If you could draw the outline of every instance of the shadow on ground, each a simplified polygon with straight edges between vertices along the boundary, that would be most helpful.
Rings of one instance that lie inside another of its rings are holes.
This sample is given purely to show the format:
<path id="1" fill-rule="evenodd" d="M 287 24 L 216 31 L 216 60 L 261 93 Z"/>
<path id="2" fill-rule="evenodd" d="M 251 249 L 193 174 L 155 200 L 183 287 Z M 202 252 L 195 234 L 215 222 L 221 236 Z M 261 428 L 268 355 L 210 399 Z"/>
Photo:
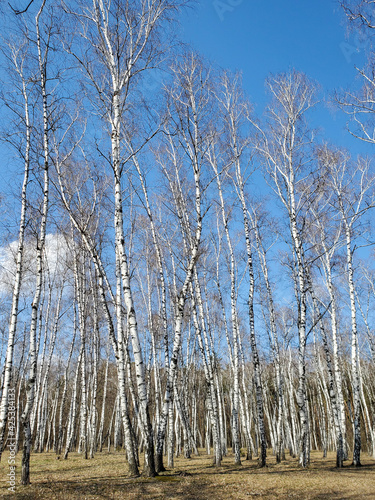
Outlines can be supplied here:
<path id="1" fill-rule="evenodd" d="M 252 487 L 251 475 L 261 476 L 270 475 L 282 477 L 286 475 L 294 476 L 300 473 L 319 474 L 319 470 L 312 469 L 308 471 L 297 468 L 292 468 L 288 470 L 276 470 L 270 466 L 260 470 L 254 465 L 245 465 L 239 468 L 228 466 L 217 469 L 206 468 L 207 475 L 197 471 L 168 471 L 154 478 L 132 478 L 122 477 L 112 478 L 95 476 L 85 479 L 75 477 L 68 480 L 55 481 L 51 475 L 27 488 L 16 486 L 16 494 L 9 492 L 2 496 L 6 500 L 14 499 L 21 500 L 33 500 L 40 499 L 57 500 L 78 499 L 82 500 L 107 499 L 146 499 L 202 500 L 238 499 L 255 498 L 269 500 L 273 499 L 324 500 L 354 500 L 360 498 L 364 500 L 371 500 L 375 499 L 375 493 L 355 495 L 351 494 L 345 495 L 340 487 L 334 488 L 320 488 L 319 493 L 309 492 L 303 492 L 299 489 L 289 489 L 283 492 L 277 486 L 269 487 L 265 485 L 260 488 Z M 336 471 L 338 482 L 341 475 L 352 474 L 356 472 L 355 468 L 347 467 Z M 367 470 L 372 474 L 375 464 L 361 468 L 361 471 Z M 246 481 L 234 479 L 233 475 L 246 476 Z M 226 484 L 225 480 L 226 476 L 232 480 Z M 220 484 L 215 480 L 220 477 Z"/>

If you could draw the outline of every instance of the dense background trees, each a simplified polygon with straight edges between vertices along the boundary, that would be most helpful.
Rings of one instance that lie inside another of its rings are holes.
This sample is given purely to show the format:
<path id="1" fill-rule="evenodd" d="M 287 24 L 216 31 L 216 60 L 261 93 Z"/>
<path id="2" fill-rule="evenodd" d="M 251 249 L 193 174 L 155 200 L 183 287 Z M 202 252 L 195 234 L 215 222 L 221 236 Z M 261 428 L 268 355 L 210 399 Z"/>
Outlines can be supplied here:
<path id="1" fill-rule="evenodd" d="M 297 70 L 268 77 L 269 103 L 263 117 L 256 117 L 242 88 L 240 75 L 223 71 L 175 41 L 172 26 L 186 2 L 161 0 L 127 0 L 60 3 L 46 0 L 31 3 L 23 14 L 9 13 L 16 38 L 2 49 L 9 73 L 2 97 L 8 132 L 1 137 L 14 152 L 25 179 L 20 187 L 18 229 L 3 235 L 1 280 L 2 316 L 1 361 L 0 453 L 14 433 L 18 448 L 23 447 L 22 483 L 29 484 L 30 452 L 52 451 L 67 459 L 71 450 L 78 450 L 86 460 L 104 449 L 124 448 L 131 474 L 153 476 L 164 469 L 163 455 L 172 467 L 175 453 L 188 457 L 205 447 L 217 467 L 232 446 L 236 465 L 241 465 L 241 448 L 245 448 L 247 460 L 258 455 L 261 468 L 271 447 L 278 461 L 285 459 L 285 449 L 307 468 L 312 448 L 336 450 L 338 468 L 349 458 L 359 467 L 361 450 L 375 456 L 375 412 L 373 307 L 375 295 L 372 241 L 375 169 L 371 158 L 351 158 L 350 153 L 327 144 L 309 126 L 309 111 L 319 104 L 319 86 Z M 353 117 L 354 135 L 373 143 L 373 71 L 363 69 L 364 87 L 356 93 L 339 94 L 336 101 Z M 366 2 L 345 6 L 349 18 L 372 30 Z M 10 388 L 15 390 L 18 411 L 15 430 L 7 424 Z M 255 197 L 253 186 L 265 179 L 262 196 Z"/>

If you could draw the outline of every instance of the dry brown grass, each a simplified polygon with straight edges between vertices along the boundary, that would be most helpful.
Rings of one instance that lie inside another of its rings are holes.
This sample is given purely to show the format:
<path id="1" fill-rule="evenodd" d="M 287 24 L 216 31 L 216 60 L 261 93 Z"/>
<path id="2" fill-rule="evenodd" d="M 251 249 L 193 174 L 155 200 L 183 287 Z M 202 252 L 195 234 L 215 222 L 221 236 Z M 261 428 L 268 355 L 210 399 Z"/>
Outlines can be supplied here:
<path id="1" fill-rule="evenodd" d="M 104 499 L 161 499 L 192 500 L 211 499 L 218 500 L 231 499 L 236 500 L 253 498 L 260 499 L 308 499 L 323 500 L 334 499 L 347 500 L 352 499 L 375 500 L 375 461 L 363 454 L 362 459 L 363 466 L 358 469 L 347 466 L 340 470 L 335 468 L 335 456 L 331 452 L 326 459 L 321 459 L 321 452 L 313 452 L 311 466 L 306 470 L 299 469 L 297 460 L 288 457 L 286 461 L 277 465 L 269 452 L 268 467 L 258 470 L 256 461 L 243 461 L 243 465 L 239 467 L 234 466 L 232 455 L 225 457 L 220 468 L 212 467 L 210 458 L 202 450 L 202 455 L 188 460 L 181 458 L 175 459 L 175 469 L 167 471 L 155 478 L 129 478 L 126 474 L 126 466 L 123 453 L 97 454 L 93 460 L 84 460 L 77 453 L 72 453 L 67 461 L 57 460 L 54 454 L 32 454 L 31 471 L 32 484 L 28 487 L 22 487 L 19 483 L 21 464 L 21 455 L 17 455 L 17 479 L 16 494 L 9 492 L 6 477 L 8 471 L 7 454 L 4 454 L 0 466 L 1 481 L 0 486 L 0 498 L 7 499 L 13 498 L 25 500 L 42 499 L 50 500 L 75 499 L 85 500 Z"/>

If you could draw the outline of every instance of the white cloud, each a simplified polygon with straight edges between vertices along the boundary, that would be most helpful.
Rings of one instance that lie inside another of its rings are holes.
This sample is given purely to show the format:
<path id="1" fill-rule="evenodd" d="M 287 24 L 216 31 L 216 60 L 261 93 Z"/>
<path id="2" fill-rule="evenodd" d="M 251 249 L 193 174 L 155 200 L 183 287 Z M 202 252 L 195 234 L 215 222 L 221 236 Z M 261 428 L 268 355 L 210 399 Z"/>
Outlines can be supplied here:
<path id="1" fill-rule="evenodd" d="M 65 239 L 60 233 L 50 233 L 46 235 L 45 250 L 45 268 L 49 270 L 50 277 L 56 281 L 60 281 L 64 277 L 65 264 L 69 253 L 69 249 Z M 16 269 L 16 262 L 18 243 L 16 240 L 7 245 L 0 248 L 0 295 L 8 294 L 12 292 Z M 32 293 L 35 282 L 36 259 L 35 258 L 35 241 L 31 240 L 26 240 L 24 247 L 23 276 L 22 285 L 23 293 Z"/>

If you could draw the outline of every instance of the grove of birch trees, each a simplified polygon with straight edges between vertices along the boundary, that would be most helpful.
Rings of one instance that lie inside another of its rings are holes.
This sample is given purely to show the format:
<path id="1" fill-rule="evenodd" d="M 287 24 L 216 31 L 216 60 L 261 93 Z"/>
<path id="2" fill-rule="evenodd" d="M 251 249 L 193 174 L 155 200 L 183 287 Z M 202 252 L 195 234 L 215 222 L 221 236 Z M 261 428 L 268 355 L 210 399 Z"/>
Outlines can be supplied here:
<path id="1" fill-rule="evenodd" d="M 33 453 L 52 452 L 63 460 L 76 450 L 88 461 L 100 453 L 123 449 L 129 475 L 154 476 L 173 465 L 175 456 L 208 453 L 217 467 L 231 450 L 235 464 L 256 458 L 262 468 L 272 453 L 278 463 L 294 455 L 302 468 L 309 467 L 311 450 L 336 451 L 336 466 L 361 465 L 361 453 L 375 457 L 375 298 L 374 235 L 375 168 L 372 156 L 357 156 L 332 144 L 314 130 L 310 115 L 323 104 L 319 85 L 297 69 L 267 77 L 268 105 L 257 115 L 242 86 L 241 75 L 224 70 L 179 42 L 178 19 L 191 4 L 188 0 L 35 0 L 3 7 L 2 40 L 1 143 L 14 172 L 12 186 L 1 194 L 2 214 L 0 262 L 1 363 L 0 456 L 11 440 L 22 455 L 22 484 L 30 484 L 30 459 Z M 348 116 L 350 134 L 375 146 L 375 77 L 372 53 L 366 67 L 358 71 L 360 84 L 331 98 Z M 349 24 L 371 39 L 375 22 L 372 1 L 343 2 Z M 8 420 L 10 392 L 15 393 L 16 422 Z"/>

